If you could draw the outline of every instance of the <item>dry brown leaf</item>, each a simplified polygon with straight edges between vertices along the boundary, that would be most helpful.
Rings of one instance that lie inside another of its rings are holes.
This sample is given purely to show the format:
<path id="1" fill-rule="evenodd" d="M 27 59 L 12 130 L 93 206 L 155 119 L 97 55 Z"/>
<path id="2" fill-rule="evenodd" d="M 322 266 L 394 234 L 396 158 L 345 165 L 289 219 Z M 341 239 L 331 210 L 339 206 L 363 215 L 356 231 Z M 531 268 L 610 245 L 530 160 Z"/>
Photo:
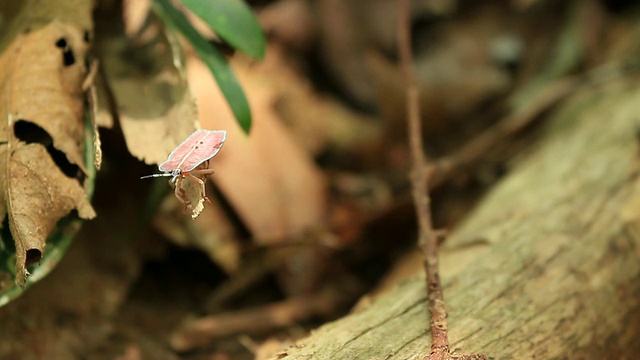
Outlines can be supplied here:
<path id="1" fill-rule="evenodd" d="M 238 61 L 234 62 L 236 72 L 247 95 L 253 114 L 253 123 L 250 136 L 245 135 L 239 127 L 207 68 L 197 59 L 189 57 L 187 69 L 189 84 L 198 101 L 198 106 L 202 127 L 210 129 L 224 129 L 228 132 L 224 150 L 213 159 L 212 166 L 217 172 L 212 178 L 257 240 L 264 242 L 281 241 L 323 223 L 326 209 L 326 181 L 308 152 L 293 140 L 274 110 L 275 95 L 260 79 L 252 77 L 254 70 L 262 65 Z"/>
<path id="2" fill-rule="evenodd" d="M 158 29 L 152 41 L 141 43 L 135 39 L 128 39 L 122 31 L 122 24 L 114 23 L 97 36 L 95 47 L 103 67 L 107 85 L 115 97 L 117 115 L 130 153 L 148 164 L 158 164 L 164 161 L 170 152 L 197 129 L 197 117 L 195 104 L 190 94 L 183 69 L 184 63 L 179 44 L 174 35 Z M 99 93 L 99 119 L 104 118 L 104 103 Z"/>
<path id="3" fill-rule="evenodd" d="M 87 48 L 82 29 L 54 21 L 41 29 L 19 36 L 3 53 L 0 59 L 0 113 L 4 119 L 0 124 L 0 138 L 7 139 L 7 145 L 0 148 L 0 182 L 2 198 L 0 204 L 0 217 L 8 214 L 10 229 L 16 245 L 17 270 L 16 281 L 22 287 L 28 274 L 26 266 L 39 260 L 44 250 L 46 238 L 55 227 L 58 221 L 75 208 L 81 218 L 87 219 L 95 217 L 95 213 L 89 202 L 81 181 L 86 175 L 83 159 L 84 136 L 82 83 L 86 70 L 84 61 Z M 60 168 L 56 163 L 63 163 L 64 170 Z"/>
<path id="4" fill-rule="evenodd" d="M 72 210 L 77 208 L 79 217 L 86 219 L 95 218 L 95 212 L 86 197 L 85 191 L 77 180 L 67 177 L 56 165 L 45 148 L 39 144 L 29 144 L 17 147 L 12 153 L 7 171 L 9 176 L 7 187 L 7 201 L 9 213 L 9 225 L 16 244 L 17 281 L 18 285 L 23 286 L 28 274 L 26 266 L 39 261 L 44 250 L 46 238 L 56 226 L 57 222 Z M 46 171 L 42 169 L 51 169 Z"/>
<path id="5" fill-rule="evenodd" d="M 86 71 L 84 61 L 88 45 L 83 40 L 83 35 L 80 30 L 58 22 L 54 22 L 41 29 L 17 38 L 3 54 L 2 69 L 5 73 L 4 81 L 5 114 L 11 114 L 15 123 L 22 120 L 30 122 L 45 130 L 53 140 L 53 146 L 65 154 L 69 162 L 79 167 L 86 174 L 83 158 L 83 91 L 81 87 Z M 64 61 L 74 63 L 65 67 Z"/>
<path id="6" fill-rule="evenodd" d="M 20 34 L 49 25 L 54 20 L 63 23 L 76 25 L 77 29 L 90 36 L 93 26 L 93 21 L 92 12 L 95 1 L 77 0 L 51 1 L 31 0 L 25 0 L 21 1 L 2 1 L 0 5 L 0 12 L 2 15 L 0 43 L 0 48 L 2 50 Z"/>
<path id="7" fill-rule="evenodd" d="M 182 198 L 188 202 L 184 206 L 185 213 L 189 215 L 192 219 L 196 219 L 201 214 L 204 209 L 205 200 L 202 195 L 202 188 L 201 184 L 189 177 L 184 177 L 180 183 L 178 191 L 182 191 Z"/>

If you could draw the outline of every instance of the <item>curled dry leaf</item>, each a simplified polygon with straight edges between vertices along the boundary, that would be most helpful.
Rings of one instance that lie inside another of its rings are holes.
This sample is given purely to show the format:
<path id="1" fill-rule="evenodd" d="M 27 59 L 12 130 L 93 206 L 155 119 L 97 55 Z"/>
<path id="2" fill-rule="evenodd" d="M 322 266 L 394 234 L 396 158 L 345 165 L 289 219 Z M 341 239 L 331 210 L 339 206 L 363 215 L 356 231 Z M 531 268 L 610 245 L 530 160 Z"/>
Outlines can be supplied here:
<path id="1" fill-rule="evenodd" d="M 243 134 L 207 68 L 198 59 L 189 58 L 188 74 L 189 84 L 198 100 L 199 112 L 203 128 L 224 129 L 228 132 L 225 151 L 216 156 L 215 167 L 217 176 L 210 177 L 229 201 L 252 234 L 261 243 L 279 242 L 298 235 L 323 223 L 326 212 L 326 180 L 315 164 L 310 154 L 291 137 L 275 110 L 276 97 L 271 88 L 259 79 L 254 78 L 251 64 L 234 59 L 234 70 L 241 81 L 250 103 L 254 119 L 251 136 Z M 267 52 L 266 63 L 271 55 Z M 258 68 L 262 64 L 252 64 Z"/>
<path id="2" fill-rule="evenodd" d="M 86 70 L 84 63 L 87 47 L 80 29 L 55 21 L 44 27 L 20 36 L 5 50 L 0 58 L 0 113 L 3 119 L 0 123 L 0 137 L 8 142 L 0 146 L 0 197 L 0 217 L 8 215 L 10 230 L 16 244 L 16 284 L 23 286 L 28 274 L 26 266 L 40 260 L 45 247 L 46 239 L 58 222 L 75 208 L 81 218 L 88 219 L 95 217 L 95 213 L 87 198 L 83 183 L 87 175 L 83 160 L 84 147 L 83 100 L 82 83 Z"/>
<path id="3" fill-rule="evenodd" d="M 182 189 L 182 194 L 183 198 L 186 202 L 184 206 L 185 213 L 189 215 L 192 219 L 196 219 L 200 215 L 204 209 L 205 198 L 203 198 L 202 193 L 202 186 L 190 177 L 185 177 L 180 184 L 179 192 Z"/>
<path id="4" fill-rule="evenodd" d="M 135 39 L 126 37 L 122 29 L 122 25 L 114 21 L 104 26 L 96 39 L 95 48 L 101 60 L 106 84 L 113 94 L 118 118 L 130 153 L 147 164 L 158 164 L 164 161 L 167 155 L 183 140 L 193 133 L 197 127 L 197 117 L 195 103 L 189 92 L 184 72 L 184 63 L 179 43 L 175 36 L 164 30 L 156 19 L 152 17 L 151 26 L 155 27 L 156 31 L 145 31 L 145 39 Z M 104 102 L 98 100 L 98 118 L 104 117 Z M 150 39 L 149 34 L 155 35 Z"/>

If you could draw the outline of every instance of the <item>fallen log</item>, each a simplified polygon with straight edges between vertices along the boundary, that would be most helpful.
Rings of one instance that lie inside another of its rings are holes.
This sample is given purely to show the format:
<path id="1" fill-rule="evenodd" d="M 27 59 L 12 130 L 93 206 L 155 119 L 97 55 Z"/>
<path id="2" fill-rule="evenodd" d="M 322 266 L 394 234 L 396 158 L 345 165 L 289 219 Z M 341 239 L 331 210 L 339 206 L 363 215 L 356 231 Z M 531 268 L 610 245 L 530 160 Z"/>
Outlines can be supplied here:
<path id="1" fill-rule="evenodd" d="M 553 114 L 536 148 L 523 157 L 447 241 L 441 252 L 441 267 L 452 351 L 463 353 L 483 353 L 494 359 L 607 359 L 640 358 L 640 200 L 639 163 L 640 88 L 633 77 L 583 87 L 575 94 L 565 100 Z M 401 283 L 345 318 L 323 326 L 278 355 L 277 359 L 421 359 L 429 350 L 429 322 L 424 285 L 424 274 Z"/>

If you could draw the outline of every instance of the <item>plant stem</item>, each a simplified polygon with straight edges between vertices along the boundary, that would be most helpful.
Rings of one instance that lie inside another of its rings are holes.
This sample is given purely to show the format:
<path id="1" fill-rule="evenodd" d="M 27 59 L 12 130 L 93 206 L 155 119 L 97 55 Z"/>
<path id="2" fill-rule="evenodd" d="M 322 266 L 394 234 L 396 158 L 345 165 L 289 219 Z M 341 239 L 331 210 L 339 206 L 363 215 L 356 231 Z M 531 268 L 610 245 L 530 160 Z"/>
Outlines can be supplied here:
<path id="1" fill-rule="evenodd" d="M 425 358 L 429 360 L 442 359 L 486 359 L 485 355 L 450 355 L 450 348 L 447 330 L 447 317 L 442 287 L 439 276 L 438 255 L 438 244 L 444 236 L 444 232 L 434 231 L 430 206 L 429 187 L 429 180 L 434 168 L 428 161 L 423 149 L 418 85 L 415 79 L 412 60 L 410 25 L 410 5 L 409 0 L 398 0 L 398 33 L 400 60 L 407 91 L 406 99 L 409 143 L 412 160 L 411 178 L 413 199 L 415 204 L 419 230 L 419 245 L 424 257 L 423 261 L 426 274 L 427 293 L 431 317 L 430 328 L 432 339 L 430 354 Z"/>

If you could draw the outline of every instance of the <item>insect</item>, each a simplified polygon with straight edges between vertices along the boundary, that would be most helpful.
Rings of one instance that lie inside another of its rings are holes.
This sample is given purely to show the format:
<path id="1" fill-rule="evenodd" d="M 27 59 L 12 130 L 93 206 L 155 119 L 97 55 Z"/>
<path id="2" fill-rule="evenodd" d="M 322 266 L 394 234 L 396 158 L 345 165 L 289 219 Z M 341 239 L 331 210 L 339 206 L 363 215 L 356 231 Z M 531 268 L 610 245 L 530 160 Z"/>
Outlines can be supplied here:
<path id="1" fill-rule="evenodd" d="M 185 206 L 185 210 L 192 202 L 187 198 L 182 183 L 186 177 L 198 183 L 201 187 L 201 199 L 210 202 L 205 193 L 205 185 L 204 178 L 208 175 L 214 173 L 214 170 L 209 168 L 209 160 L 219 152 L 226 138 L 226 131 L 222 130 L 207 130 L 201 129 L 196 131 L 180 144 L 169 154 L 168 159 L 159 165 L 158 169 L 164 173 L 154 174 L 141 177 L 141 179 L 156 177 L 166 177 L 171 176 L 170 184 L 175 188 L 175 195 Z"/>

